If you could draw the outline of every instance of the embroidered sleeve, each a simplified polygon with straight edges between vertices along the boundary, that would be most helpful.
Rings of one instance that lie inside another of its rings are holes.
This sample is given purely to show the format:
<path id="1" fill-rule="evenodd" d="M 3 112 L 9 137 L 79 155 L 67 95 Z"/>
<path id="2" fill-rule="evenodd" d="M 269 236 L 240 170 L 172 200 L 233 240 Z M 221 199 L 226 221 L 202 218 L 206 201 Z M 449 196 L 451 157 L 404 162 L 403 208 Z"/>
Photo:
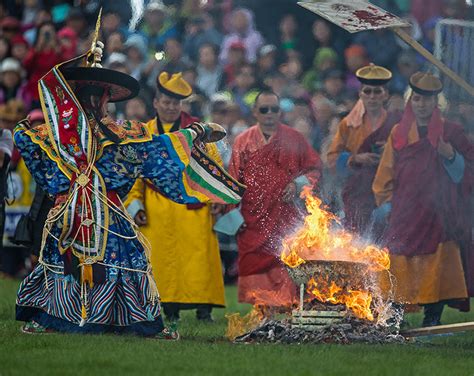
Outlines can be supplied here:
<path id="1" fill-rule="evenodd" d="M 32 142 L 31 137 L 25 133 L 26 129 L 22 126 L 15 127 L 14 136 L 15 144 L 19 151 L 28 169 L 38 185 L 45 191 L 51 194 L 55 194 L 63 190 L 63 181 L 67 182 L 67 178 L 62 173 L 54 162 L 48 158 L 48 157 L 38 144 Z"/>
<path id="2" fill-rule="evenodd" d="M 239 203 L 244 187 L 237 182 L 223 170 L 221 166 L 210 158 L 204 152 L 192 146 L 195 135 L 191 130 L 185 129 L 180 131 L 153 137 L 153 141 L 145 143 L 142 150 L 143 168 L 142 175 L 146 178 L 165 196 L 178 203 L 204 203 L 208 202 L 223 203 Z"/>

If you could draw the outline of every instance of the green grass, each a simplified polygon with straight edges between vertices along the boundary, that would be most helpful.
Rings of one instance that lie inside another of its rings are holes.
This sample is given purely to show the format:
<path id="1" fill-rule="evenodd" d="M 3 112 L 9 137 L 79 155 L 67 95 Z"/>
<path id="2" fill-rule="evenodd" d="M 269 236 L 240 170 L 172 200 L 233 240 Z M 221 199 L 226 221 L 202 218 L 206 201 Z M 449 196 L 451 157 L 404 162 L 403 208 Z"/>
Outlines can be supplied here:
<path id="1" fill-rule="evenodd" d="M 450 336 L 431 338 L 405 345 L 307 345 L 231 344 L 224 337 L 226 322 L 224 314 L 228 312 L 248 312 L 249 306 L 236 304 L 236 288 L 228 287 L 226 291 L 228 306 L 226 310 L 214 310 L 215 324 L 200 324 L 195 320 L 193 312 L 186 312 L 180 324 L 182 340 L 177 342 L 162 341 L 125 336 L 101 335 L 23 335 L 19 330 L 21 324 L 14 321 L 14 304 L 18 281 L 0 280 L 0 376 L 13 375 L 165 375 L 346 375 L 417 375 L 474 375 L 474 334 L 467 333 Z M 474 320 L 474 314 L 464 314 L 448 309 L 443 318 L 444 323 Z M 418 326 L 421 318 L 419 314 L 410 316 L 411 323 Z"/>

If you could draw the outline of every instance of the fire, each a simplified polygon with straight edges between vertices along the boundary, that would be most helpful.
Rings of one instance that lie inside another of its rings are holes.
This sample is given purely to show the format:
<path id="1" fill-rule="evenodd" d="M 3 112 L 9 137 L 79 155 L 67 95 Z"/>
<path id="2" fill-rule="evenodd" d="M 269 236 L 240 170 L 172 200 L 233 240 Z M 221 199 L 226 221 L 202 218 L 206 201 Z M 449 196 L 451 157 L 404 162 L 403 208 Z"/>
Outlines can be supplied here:
<path id="1" fill-rule="evenodd" d="M 353 311 L 353 313 L 358 317 L 372 321 L 375 320 L 370 307 L 372 300 L 372 296 L 368 291 L 346 290 L 339 286 L 333 281 L 329 282 L 321 277 L 316 280 L 313 276 L 307 284 L 307 291 L 310 296 L 315 298 L 324 303 L 338 304 L 342 304 Z"/>
<path id="2" fill-rule="evenodd" d="M 377 272 L 388 270 L 390 266 L 389 254 L 387 249 L 381 249 L 372 244 L 363 244 L 351 233 L 343 229 L 333 229 L 333 224 L 340 224 L 339 217 L 325 210 L 320 199 L 312 195 L 310 187 L 306 187 L 302 195 L 305 199 L 308 213 L 302 226 L 291 236 L 284 239 L 281 260 L 291 268 L 295 268 L 309 261 L 344 261 L 366 266 L 368 271 Z M 374 315 L 371 309 L 373 297 L 366 286 L 351 286 L 351 281 L 337 280 L 330 280 L 331 278 L 320 276 L 313 276 L 307 284 L 307 293 L 324 303 L 343 304 L 358 317 L 374 321 Z"/>
<path id="3" fill-rule="evenodd" d="M 230 314 L 225 316 L 228 320 L 228 325 L 226 335 L 226 337 L 233 341 L 236 338 L 258 327 L 264 317 L 263 313 L 257 308 L 259 307 L 254 307 L 249 313 L 242 317 L 239 313 Z"/>

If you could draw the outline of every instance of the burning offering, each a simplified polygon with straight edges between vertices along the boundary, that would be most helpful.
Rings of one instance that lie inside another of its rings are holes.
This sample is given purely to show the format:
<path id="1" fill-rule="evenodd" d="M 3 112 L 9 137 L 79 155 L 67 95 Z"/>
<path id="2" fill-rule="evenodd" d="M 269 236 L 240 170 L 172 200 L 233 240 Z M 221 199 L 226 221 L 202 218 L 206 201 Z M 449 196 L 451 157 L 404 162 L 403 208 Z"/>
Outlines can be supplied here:
<path id="1" fill-rule="evenodd" d="M 241 318 L 234 316 L 229 320 L 230 331 L 227 335 L 237 342 L 283 342 L 340 343 L 363 342 L 375 343 L 394 342 L 404 342 L 403 337 L 391 333 L 398 330 L 401 314 L 392 306 L 390 286 L 390 260 L 388 251 L 360 239 L 341 227 L 337 217 L 323 208 L 322 201 L 313 195 L 310 186 L 303 193 L 308 213 L 302 226 L 294 233 L 283 240 L 281 258 L 294 282 L 300 287 L 300 295 L 299 306 L 292 311 L 291 317 L 280 320 L 269 319 L 261 306 L 257 307 L 247 317 Z M 247 330 L 238 332 L 239 325 Z M 260 322 L 254 321 L 259 316 Z"/>
<path id="2" fill-rule="evenodd" d="M 305 219 L 303 226 L 292 235 L 284 239 L 281 260 L 287 265 L 290 276 L 300 287 L 300 311 L 303 307 L 303 296 L 306 291 L 309 300 L 317 300 L 323 303 L 343 305 L 358 318 L 380 323 L 387 319 L 384 315 L 384 295 L 379 282 L 381 278 L 387 278 L 390 265 L 390 260 L 388 250 L 379 248 L 372 244 L 364 243 L 349 232 L 341 228 L 334 229 L 334 225 L 339 223 L 338 217 L 323 208 L 321 200 L 311 194 L 310 187 L 304 193 L 308 215 Z"/>

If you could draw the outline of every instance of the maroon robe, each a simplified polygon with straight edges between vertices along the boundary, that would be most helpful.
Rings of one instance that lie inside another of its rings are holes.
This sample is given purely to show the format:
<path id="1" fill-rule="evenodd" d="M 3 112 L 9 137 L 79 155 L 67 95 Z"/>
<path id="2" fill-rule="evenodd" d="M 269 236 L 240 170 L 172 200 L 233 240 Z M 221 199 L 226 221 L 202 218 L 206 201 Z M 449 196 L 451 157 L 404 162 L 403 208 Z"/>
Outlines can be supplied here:
<path id="1" fill-rule="evenodd" d="M 229 172 L 248 187 L 241 202 L 241 212 L 244 218 L 246 227 L 237 237 L 239 253 L 239 275 L 243 276 L 264 273 L 274 267 L 282 264 L 279 257 L 283 237 L 291 232 L 295 228 L 297 221 L 301 217 L 293 203 L 288 203 L 283 200 L 283 191 L 292 180 L 302 175 L 315 180 L 320 176 L 321 163 L 318 155 L 300 133 L 285 125 L 280 125 L 274 135 L 265 143 L 263 134 L 257 124 L 237 137 L 233 149 Z"/>
<path id="2" fill-rule="evenodd" d="M 439 244 L 452 240 L 460 245 L 468 292 L 471 297 L 474 293 L 474 250 L 470 249 L 471 237 L 472 190 L 473 186 L 474 145 L 470 143 L 459 125 L 445 121 L 441 121 L 441 137 L 448 142 L 464 157 L 465 163 L 464 177 L 458 185 L 452 182 L 443 165 L 443 160 L 430 138 L 430 132 L 415 143 L 408 145 L 402 131 L 394 134 L 393 144 L 397 150 L 394 177 L 395 183 L 392 200 L 392 208 L 388 226 L 384 235 L 385 242 L 392 254 L 411 256 L 435 253 Z"/>

